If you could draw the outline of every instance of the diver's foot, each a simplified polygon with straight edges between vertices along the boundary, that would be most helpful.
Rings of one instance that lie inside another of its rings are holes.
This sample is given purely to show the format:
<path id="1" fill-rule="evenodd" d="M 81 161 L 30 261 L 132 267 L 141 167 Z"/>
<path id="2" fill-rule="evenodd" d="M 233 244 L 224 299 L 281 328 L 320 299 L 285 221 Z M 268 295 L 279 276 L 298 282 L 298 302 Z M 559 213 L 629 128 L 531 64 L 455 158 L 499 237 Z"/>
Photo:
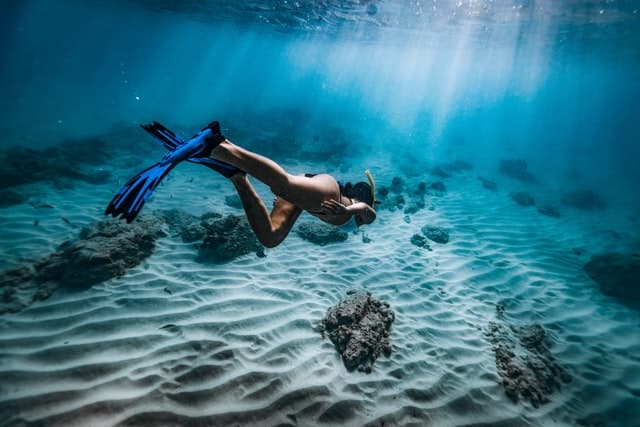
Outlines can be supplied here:
<path id="1" fill-rule="evenodd" d="M 201 130 L 203 131 L 208 129 L 212 132 L 205 138 L 205 146 L 201 152 L 195 157 L 211 157 L 211 152 L 222 142 L 226 140 L 225 136 L 221 132 L 219 121 L 214 121 Z"/>

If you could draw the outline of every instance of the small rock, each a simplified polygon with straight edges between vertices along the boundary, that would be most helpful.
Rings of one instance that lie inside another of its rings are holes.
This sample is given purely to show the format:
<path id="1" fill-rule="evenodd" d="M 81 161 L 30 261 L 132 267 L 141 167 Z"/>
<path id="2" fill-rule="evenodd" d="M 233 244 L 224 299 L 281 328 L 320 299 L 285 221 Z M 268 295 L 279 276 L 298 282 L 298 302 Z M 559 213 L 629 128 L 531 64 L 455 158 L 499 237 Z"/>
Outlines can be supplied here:
<path id="1" fill-rule="evenodd" d="M 543 404 L 548 403 L 553 392 L 561 389 L 562 385 L 571 382 L 571 377 L 562 367 L 558 365 L 550 351 L 547 341 L 546 332 L 542 326 L 538 324 L 519 326 L 510 325 L 505 322 L 490 322 L 486 332 L 492 345 L 495 358 L 496 367 L 506 394 L 516 404 L 520 398 L 526 399 L 536 408 Z M 497 308 L 498 318 L 502 319 L 504 314 L 504 307 Z"/>
<path id="2" fill-rule="evenodd" d="M 440 181 L 436 181 L 436 182 L 431 183 L 429 187 L 432 190 L 440 192 L 447 192 L 446 187 L 444 183 Z"/>
<path id="3" fill-rule="evenodd" d="M 5 190 L 0 190 L 0 208 L 3 208 L 24 203 L 27 199 L 27 197 L 20 193 L 16 191 L 11 189 Z"/>
<path id="4" fill-rule="evenodd" d="M 527 207 L 531 206 L 535 204 L 535 200 L 534 199 L 529 193 L 525 192 L 511 192 L 510 195 L 511 199 L 515 201 L 518 205 L 525 207 Z"/>
<path id="5" fill-rule="evenodd" d="M 348 238 L 348 234 L 339 228 L 320 223 L 313 223 L 309 222 L 307 223 L 303 223 L 298 226 L 295 233 L 302 238 L 315 244 L 322 246 L 332 243 L 337 243 L 346 241 Z"/>
<path id="6" fill-rule="evenodd" d="M 543 215 L 554 218 L 558 218 L 560 217 L 560 213 L 557 208 L 547 205 L 546 206 L 538 207 L 537 211 Z"/>
<path id="7" fill-rule="evenodd" d="M 604 209 L 608 206 L 596 193 L 590 190 L 583 190 L 565 193 L 562 198 L 562 202 L 577 209 L 591 211 L 589 210 Z"/>
<path id="8" fill-rule="evenodd" d="M 584 269 L 589 276 L 598 284 L 603 294 L 617 298 L 623 303 L 633 308 L 640 308 L 640 271 L 640 254 L 610 253 L 605 253 L 596 255 L 591 257 L 590 261 L 585 264 Z"/>
<path id="9" fill-rule="evenodd" d="M 203 215 L 201 219 L 201 224 L 206 230 L 206 234 L 200 246 L 198 261 L 211 261 L 217 263 L 227 262 L 234 258 L 254 252 L 259 254 L 262 248 L 249 224 L 244 216 L 230 215 L 226 217 L 217 219 L 215 216 Z"/>
<path id="10" fill-rule="evenodd" d="M 391 185 L 389 189 L 392 192 L 398 194 L 402 192 L 404 187 L 404 183 L 402 179 L 399 177 L 393 177 L 392 180 Z"/>
<path id="11" fill-rule="evenodd" d="M 480 176 L 479 175 L 478 179 L 481 183 L 483 187 L 489 190 L 494 191 L 497 189 L 497 185 L 495 181 L 490 180 Z"/>
<path id="12" fill-rule="evenodd" d="M 500 161 L 499 172 L 504 175 L 513 179 L 525 182 L 536 182 L 535 178 L 528 170 L 528 166 L 525 160 L 517 159 L 505 159 Z"/>
<path id="13" fill-rule="evenodd" d="M 451 176 L 448 172 L 446 172 L 443 168 L 438 166 L 431 169 L 430 173 L 433 175 L 443 179 L 448 178 Z"/>
<path id="14" fill-rule="evenodd" d="M 437 243 L 446 244 L 449 240 L 449 234 L 447 230 L 439 227 L 426 225 L 421 230 L 424 235 L 429 239 Z"/>
<path id="15" fill-rule="evenodd" d="M 427 188 L 427 184 L 424 182 L 420 182 L 416 188 L 414 192 L 414 194 L 420 196 L 421 194 L 423 197 L 426 193 Z"/>
<path id="16" fill-rule="evenodd" d="M 430 250 L 431 251 L 432 250 L 429 244 L 428 245 L 428 241 L 423 235 L 417 234 L 415 234 L 411 237 L 410 241 L 413 245 Z"/>
<path id="17" fill-rule="evenodd" d="M 408 206 L 404 209 L 404 213 L 409 215 L 417 213 L 419 211 L 425 207 L 424 199 L 419 199 L 413 198 L 410 202 Z"/>

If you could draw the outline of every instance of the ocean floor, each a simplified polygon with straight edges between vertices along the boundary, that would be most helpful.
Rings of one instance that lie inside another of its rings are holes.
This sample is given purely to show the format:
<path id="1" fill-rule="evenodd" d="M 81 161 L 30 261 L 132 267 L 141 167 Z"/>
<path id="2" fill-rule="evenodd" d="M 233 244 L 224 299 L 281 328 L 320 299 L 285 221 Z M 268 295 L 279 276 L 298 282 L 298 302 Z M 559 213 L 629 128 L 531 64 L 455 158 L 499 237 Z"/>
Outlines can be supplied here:
<path id="1" fill-rule="evenodd" d="M 409 178 L 384 163 L 369 166 L 386 196 L 375 223 L 358 231 L 346 227 L 346 240 L 321 245 L 304 239 L 295 229 L 278 248 L 253 251 L 220 263 L 199 259 L 199 249 L 164 225 L 150 255 L 117 277 L 87 287 L 58 284 L 32 301 L 19 286 L 13 295 L 3 290 L 6 305 L 0 318 L 0 425 L 95 426 L 124 425 L 387 426 L 640 426 L 640 313 L 632 302 L 604 294 L 583 268 L 592 256 L 604 253 L 639 253 L 638 218 L 610 206 L 589 210 L 575 206 L 589 194 L 562 195 L 542 184 L 501 173 L 497 158 L 494 169 L 479 171 L 473 166 L 433 169 Z M 82 228 L 107 219 L 101 214 L 114 193 L 140 165 L 132 161 L 98 184 L 79 180 L 67 186 L 35 181 L 15 188 L 29 199 L 0 209 L 1 263 L 4 271 L 35 264 L 78 235 Z M 371 373 L 347 370 L 331 342 L 318 331 L 327 310 L 354 290 L 365 290 L 391 306 L 395 314 L 390 337 L 392 353 L 378 358 Z M 243 215 L 232 201 L 232 185 L 210 170 L 185 163 L 171 173 L 142 212 L 153 222 L 161 210 L 178 209 L 197 216 L 209 213 Z M 283 165 L 295 173 L 325 171 L 327 164 L 290 162 Z M 365 179 L 359 164 L 327 171 L 346 178 Z M 23 307 L 7 310 L 11 297 L 27 301 Z M 297 227 L 317 220 L 304 213 Z M 258 188 L 269 204 L 272 197 L 263 185 Z"/>

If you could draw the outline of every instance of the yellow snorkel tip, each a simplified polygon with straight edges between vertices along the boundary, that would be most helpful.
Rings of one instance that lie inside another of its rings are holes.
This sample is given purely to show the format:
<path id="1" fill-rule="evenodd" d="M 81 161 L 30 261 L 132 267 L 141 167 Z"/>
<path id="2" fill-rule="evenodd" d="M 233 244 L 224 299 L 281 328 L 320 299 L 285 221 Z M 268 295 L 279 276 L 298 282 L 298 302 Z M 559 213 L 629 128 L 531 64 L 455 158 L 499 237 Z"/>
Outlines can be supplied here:
<path id="1" fill-rule="evenodd" d="M 373 177 L 370 171 L 367 169 L 366 171 L 365 169 L 365 174 L 368 180 L 370 185 L 372 198 L 373 202 L 372 203 L 372 208 L 377 202 L 375 196 L 375 182 Z"/>

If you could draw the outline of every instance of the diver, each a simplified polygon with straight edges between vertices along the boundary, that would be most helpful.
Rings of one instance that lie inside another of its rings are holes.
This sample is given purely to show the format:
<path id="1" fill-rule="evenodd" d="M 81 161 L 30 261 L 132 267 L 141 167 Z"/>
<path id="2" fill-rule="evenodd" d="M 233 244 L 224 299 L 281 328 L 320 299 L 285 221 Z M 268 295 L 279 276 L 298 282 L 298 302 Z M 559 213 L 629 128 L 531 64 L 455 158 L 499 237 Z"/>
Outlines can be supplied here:
<path id="1" fill-rule="evenodd" d="M 221 133 L 219 122 L 214 121 L 186 142 L 158 122 L 141 126 L 160 141 L 169 151 L 160 162 L 144 170 L 129 180 L 112 200 L 105 211 L 105 215 L 120 216 L 129 223 L 134 220 L 153 191 L 168 172 L 180 162 L 185 161 L 202 164 L 230 179 L 239 195 L 249 223 L 259 241 L 266 247 L 275 247 L 284 240 L 303 210 L 325 222 L 337 226 L 345 224 L 353 217 L 357 226 L 371 223 L 376 219 L 375 204 L 375 184 L 369 171 L 365 172 L 369 183 L 361 182 L 341 185 L 329 174 L 307 174 L 300 176 L 289 174 L 273 160 L 247 150 L 226 139 Z M 251 184 L 247 174 L 267 185 L 276 196 L 270 213 Z"/>

